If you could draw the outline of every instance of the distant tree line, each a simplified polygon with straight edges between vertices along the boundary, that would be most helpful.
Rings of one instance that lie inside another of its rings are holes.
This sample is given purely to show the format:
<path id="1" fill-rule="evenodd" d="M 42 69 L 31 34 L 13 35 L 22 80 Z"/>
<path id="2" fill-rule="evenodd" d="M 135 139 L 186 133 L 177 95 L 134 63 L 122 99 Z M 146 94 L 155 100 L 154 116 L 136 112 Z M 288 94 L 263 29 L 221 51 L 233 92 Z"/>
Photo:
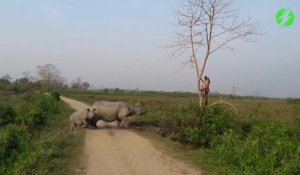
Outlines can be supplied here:
<path id="1" fill-rule="evenodd" d="M 30 71 L 24 72 L 22 77 L 14 80 L 12 78 L 9 74 L 6 74 L 2 76 L 0 74 L 0 94 L 7 93 L 22 93 L 28 91 L 46 90 L 45 91 L 60 89 L 66 89 L 70 88 L 79 89 L 86 89 L 90 88 L 90 84 L 86 81 L 82 81 L 81 78 L 78 78 L 72 81 L 72 82 L 69 87 L 66 79 L 61 75 L 61 71 L 51 64 L 46 64 L 44 65 L 38 65 L 37 68 L 37 77 L 30 75 Z"/>

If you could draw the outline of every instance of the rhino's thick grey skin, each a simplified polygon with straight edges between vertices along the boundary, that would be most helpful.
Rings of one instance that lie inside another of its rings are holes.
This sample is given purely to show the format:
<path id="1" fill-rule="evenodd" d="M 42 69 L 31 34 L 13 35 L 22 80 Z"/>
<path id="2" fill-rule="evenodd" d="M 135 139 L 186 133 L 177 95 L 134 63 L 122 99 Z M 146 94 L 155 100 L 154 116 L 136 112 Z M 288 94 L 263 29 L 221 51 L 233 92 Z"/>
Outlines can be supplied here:
<path id="1" fill-rule="evenodd" d="M 71 126 L 71 131 L 75 131 L 73 130 L 78 126 L 84 127 L 88 127 L 88 119 L 93 117 L 93 112 L 88 108 L 89 109 L 84 109 L 80 111 L 75 111 L 75 112 L 71 114 L 70 118 Z"/>
<path id="2" fill-rule="evenodd" d="M 128 117 L 134 115 L 142 115 L 146 113 L 147 113 L 147 109 L 138 104 L 134 105 L 121 101 L 114 102 L 104 101 L 96 101 L 92 107 L 93 109 L 94 116 L 96 114 L 100 115 L 102 120 L 106 122 L 110 122 L 117 121 L 117 126 L 119 127 L 122 120 L 126 121 L 125 125 L 127 128 L 128 124 Z"/>

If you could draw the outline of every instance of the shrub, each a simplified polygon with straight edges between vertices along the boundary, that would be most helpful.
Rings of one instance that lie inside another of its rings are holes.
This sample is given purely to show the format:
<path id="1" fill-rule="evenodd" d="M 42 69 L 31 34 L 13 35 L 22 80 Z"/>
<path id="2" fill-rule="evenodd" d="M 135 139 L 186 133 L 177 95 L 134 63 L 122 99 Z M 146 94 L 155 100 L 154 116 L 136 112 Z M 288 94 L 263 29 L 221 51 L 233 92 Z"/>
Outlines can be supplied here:
<path id="1" fill-rule="evenodd" d="M 30 103 L 34 101 L 34 97 L 37 96 L 32 92 L 26 92 L 21 95 L 21 96 L 24 101 L 28 103 Z"/>
<path id="2" fill-rule="evenodd" d="M 14 109 L 9 105 L 8 104 L 0 103 L 0 126 L 3 126 L 14 122 L 16 115 L 16 113 Z"/>
<path id="3" fill-rule="evenodd" d="M 30 96 L 28 95 L 24 96 L 23 99 L 32 104 L 31 109 L 27 109 L 23 112 L 21 117 L 19 117 L 19 123 L 23 123 L 31 129 L 39 128 L 44 126 L 45 125 L 50 121 L 54 120 L 53 116 L 54 116 L 60 112 L 59 105 L 59 103 L 51 97 L 47 96 L 43 94 L 34 94 Z"/>
<path id="4" fill-rule="evenodd" d="M 184 144 L 192 145 L 196 147 L 210 148 L 214 150 L 217 156 L 225 166 L 229 166 L 234 169 L 238 169 L 248 174 L 256 174 L 260 175 L 271 174 L 300 174 L 300 147 L 298 146 L 300 141 L 300 129 L 299 125 L 292 127 L 287 127 L 281 124 L 263 122 L 255 120 L 250 120 L 246 122 L 239 122 L 234 119 L 236 114 L 230 110 L 223 108 L 208 108 L 202 112 L 193 105 L 187 106 L 179 107 L 171 113 L 161 119 L 160 124 L 160 130 L 162 135 L 178 141 Z"/>
<path id="5" fill-rule="evenodd" d="M 217 108 L 208 108 L 204 113 L 202 117 L 202 124 L 200 127 L 200 133 L 201 141 L 199 145 L 197 145 L 203 147 L 207 148 L 214 147 L 218 140 L 220 136 L 221 136 L 227 131 L 230 129 L 237 130 L 238 128 L 238 122 L 236 122 L 233 118 L 234 114 L 235 115 L 232 111 L 225 108 L 215 107 Z"/>
<path id="6" fill-rule="evenodd" d="M 22 140 L 24 140 L 26 135 L 26 131 L 23 129 L 15 125 L 11 124 L 9 124 L 0 130 L 0 160 L 1 164 L 13 155 L 17 150 L 21 148 L 21 144 Z"/>
<path id="7" fill-rule="evenodd" d="M 12 101 L 18 103 L 16 107 L 18 114 L 18 121 L 17 118 L 15 124 L 7 124 L 0 128 L 0 174 L 18 175 L 21 174 L 57 174 L 56 171 L 59 172 L 59 169 L 66 165 L 66 162 L 61 158 L 66 157 L 66 150 L 71 146 L 67 144 L 71 138 L 69 136 L 68 127 L 65 127 L 68 110 L 66 107 L 61 106 L 62 104 L 56 101 L 53 97 L 42 94 L 30 93 L 22 94 L 23 98 L 17 101 Z"/>
<path id="8" fill-rule="evenodd" d="M 186 134 L 183 130 L 188 127 L 191 128 L 197 127 L 200 120 L 200 116 L 199 118 L 200 113 L 196 107 L 195 109 L 195 104 L 192 103 L 188 106 L 179 106 L 178 108 L 174 109 L 168 114 L 163 116 L 159 122 L 160 132 L 162 136 L 168 137 L 172 139 L 175 139 L 182 142 L 183 143 L 189 143 L 183 138 L 180 137 Z"/>
<path id="9" fill-rule="evenodd" d="M 160 128 L 162 136 L 170 137 L 182 143 L 194 145 L 198 147 L 202 147 L 207 148 L 213 147 L 217 143 L 217 139 L 222 135 L 229 129 L 237 129 L 237 122 L 234 121 L 233 118 L 234 113 L 226 108 L 209 108 L 202 112 L 201 111 L 197 104 L 191 104 L 187 107 L 179 107 L 177 111 L 178 112 L 174 112 L 172 117 L 163 117 L 160 123 Z"/>
<path id="10" fill-rule="evenodd" d="M 52 92 L 51 94 L 51 98 L 52 96 L 55 101 L 60 101 L 60 94 L 57 92 Z"/>
<path id="11" fill-rule="evenodd" d="M 35 108 L 31 110 L 24 116 L 24 121 L 25 123 L 30 129 L 39 128 L 45 125 L 47 121 L 47 117 L 42 112 L 39 108 Z"/>
<path id="12" fill-rule="evenodd" d="M 37 94 L 33 96 L 34 100 L 35 106 L 36 107 L 41 110 L 44 114 L 48 115 L 51 114 L 55 114 L 59 113 L 59 104 L 57 100 L 56 100 L 52 97 L 47 96 L 43 94 Z"/>
<path id="13" fill-rule="evenodd" d="M 219 156 L 225 164 L 238 167 L 244 171 L 253 174 L 286 174 L 282 172 L 299 172 L 299 164 L 297 165 L 293 162 L 299 162 L 299 149 L 297 146 L 297 142 L 293 141 L 287 134 L 287 129 L 279 124 L 262 122 L 254 123 L 250 132 L 247 136 L 243 138 L 241 134 L 231 130 L 225 133 L 223 137 L 221 138 L 222 142 L 216 146 L 216 150 Z"/>
<path id="14" fill-rule="evenodd" d="M 177 136 L 177 140 L 181 142 L 181 143 L 188 144 L 196 146 L 201 146 L 203 143 L 204 142 L 202 138 L 201 137 L 201 132 L 198 127 L 187 127 L 180 130 Z"/>

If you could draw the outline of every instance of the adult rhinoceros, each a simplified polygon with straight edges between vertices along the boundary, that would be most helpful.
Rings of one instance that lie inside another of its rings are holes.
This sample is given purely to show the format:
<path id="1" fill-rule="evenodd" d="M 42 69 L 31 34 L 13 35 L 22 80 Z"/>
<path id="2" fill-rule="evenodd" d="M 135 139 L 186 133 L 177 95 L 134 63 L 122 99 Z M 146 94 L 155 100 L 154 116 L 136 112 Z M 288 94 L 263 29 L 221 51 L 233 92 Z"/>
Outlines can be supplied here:
<path id="1" fill-rule="evenodd" d="M 144 107 L 138 104 L 134 105 L 121 101 L 112 102 L 108 101 L 99 101 L 95 102 L 92 108 L 93 108 L 94 117 L 96 117 L 99 119 L 101 119 L 106 122 L 110 122 L 117 121 L 117 126 L 119 127 L 122 120 L 126 121 L 125 125 L 127 128 L 128 124 L 128 117 L 136 114 L 137 115 L 142 115 L 146 113 L 147 113 L 147 109 Z"/>

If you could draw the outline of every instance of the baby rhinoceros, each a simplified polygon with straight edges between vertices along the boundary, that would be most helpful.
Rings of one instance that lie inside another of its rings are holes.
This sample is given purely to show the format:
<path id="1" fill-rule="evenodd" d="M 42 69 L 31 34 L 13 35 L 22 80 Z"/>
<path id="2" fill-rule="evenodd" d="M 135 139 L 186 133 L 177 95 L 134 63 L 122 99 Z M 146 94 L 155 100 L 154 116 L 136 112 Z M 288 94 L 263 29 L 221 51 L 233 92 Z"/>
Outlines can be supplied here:
<path id="1" fill-rule="evenodd" d="M 144 107 L 139 104 L 134 104 L 136 105 L 131 104 L 121 101 L 112 102 L 108 101 L 96 101 L 93 106 L 93 110 L 94 116 L 98 116 L 99 119 L 101 119 L 106 122 L 110 122 L 117 121 L 117 126 L 120 127 L 120 125 L 121 121 L 125 121 L 125 127 L 127 127 L 129 122 L 128 117 L 134 115 L 142 115 L 148 112 L 148 110 Z"/>
<path id="2" fill-rule="evenodd" d="M 92 118 L 94 115 L 92 111 L 88 108 L 86 109 L 84 109 L 79 111 L 75 111 L 75 112 L 71 114 L 70 118 L 71 126 L 71 131 L 74 131 L 75 128 L 79 126 L 84 127 L 89 127 L 89 125 L 88 120 Z"/>

